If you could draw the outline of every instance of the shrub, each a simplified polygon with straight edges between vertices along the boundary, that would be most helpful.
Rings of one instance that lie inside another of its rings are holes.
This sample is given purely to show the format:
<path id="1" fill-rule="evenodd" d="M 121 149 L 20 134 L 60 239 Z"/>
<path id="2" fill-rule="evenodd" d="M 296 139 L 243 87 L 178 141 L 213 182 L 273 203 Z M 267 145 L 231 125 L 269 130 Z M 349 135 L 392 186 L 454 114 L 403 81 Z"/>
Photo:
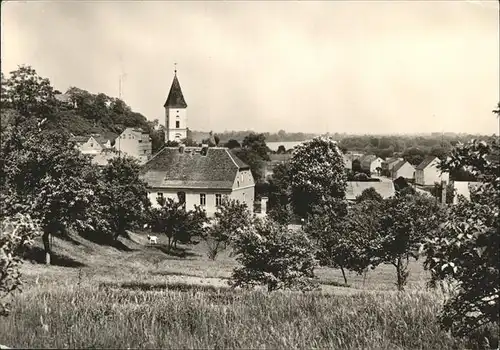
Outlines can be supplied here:
<path id="1" fill-rule="evenodd" d="M 0 316 L 7 316 L 9 312 L 8 304 L 5 300 L 16 290 L 20 289 L 22 283 L 19 268 L 21 261 L 21 256 L 25 247 L 31 244 L 34 237 L 41 233 L 38 223 L 29 216 L 19 213 L 11 217 L 4 217 L 0 224 Z"/>
<path id="2" fill-rule="evenodd" d="M 269 292 L 280 289 L 288 289 L 311 290 L 318 286 L 314 274 L 314 268 L 316 264 L 313 245 L 305 233 L 300 230 L 291 230 L 270 220 L 256 220 L 252 226 L 235 239 L 234 246 L 238 261 L 242 266 L 234 269 L 231 282 L 232 287 L 249 287 L 257 285 L 266 285 Z"/>
<path id="3" fill-rule="evenodd" d="M 500 171 L 500 164 L 498 160 L 500 149 L 498 142 L 490 143 L 473 141 L 466 145 L 460 145 L 452 151 L 449 158 L 441 163 L 441 169 L 452 172 L 467 167 L 474 176 L 480 177 L 484 183 L 471 193 L 471 201 L 468 201 L 460 195 L 458 204 L 451 207 L 445 224 L 441 226 L 435 237 L 430 237 L 425 246 L 426 258 L 425 265 L 432 273 L 432 282 L 451 279 L 459 283 L 455 296 L 445 303 L 440 319 L 443 326 L 456 335 L 476 336 L 478 331 L 488 326 L 496 329 L 496 342 L 498 342 L 498 329 L 500 316 L 499 303 L 499 254 L 500 234 L 499 227 L 500 179 L 498 175 Z"/>
<path id="4" fill-rule="evenodd" d="M 154 208 L 150 210 L 150 224 L 153 232 L 158 233 L 162 233 L 166 235 L 168 239 L 168 249 L 177 248 L 177 242 L 186 244 L 192 242 L 192 238 L 197 236 L 201 237 L 204 236 L 204 225 L 207 221 L 206 212 L 199 206 L 195 206 L 194 210 L 186 211 L 184 203 L 178 202 L 171 198 L 158 201 L 162 208 Z"/>
<path id="5" fill-rule="evenodd" d="M 204 237 L 208 247 L 208 256 L 211 260 L 215 260 L 219 252 L 226 249 L 233 238 L 243 230 L 247 229 L 251 223 L 251 216 L 245 203 L 241 203 L 236 200 L 230 200 L 227 198 L 223 198 L 222 202 L 215 213 L 212 223 Z"/>

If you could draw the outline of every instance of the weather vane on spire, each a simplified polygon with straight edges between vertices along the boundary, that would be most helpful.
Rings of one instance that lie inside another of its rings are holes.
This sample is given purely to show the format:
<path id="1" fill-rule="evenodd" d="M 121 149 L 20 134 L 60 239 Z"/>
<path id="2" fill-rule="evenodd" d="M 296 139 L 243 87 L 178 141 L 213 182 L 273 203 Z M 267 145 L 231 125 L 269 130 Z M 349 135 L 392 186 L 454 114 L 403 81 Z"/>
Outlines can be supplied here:
<path id="1" fill-rule="evenodd" d="M 174 63 L 174 72 L 175 76 L 177 72 L 176 65 L 177 67 L 177 63 Z"/>

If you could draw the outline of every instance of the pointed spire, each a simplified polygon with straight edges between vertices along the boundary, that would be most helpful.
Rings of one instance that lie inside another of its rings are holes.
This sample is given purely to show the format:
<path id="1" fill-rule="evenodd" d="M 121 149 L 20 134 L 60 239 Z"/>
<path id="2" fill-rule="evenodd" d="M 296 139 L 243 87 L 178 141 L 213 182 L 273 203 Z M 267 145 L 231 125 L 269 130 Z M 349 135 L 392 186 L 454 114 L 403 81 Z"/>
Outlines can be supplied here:
<path id="1" fill-rule="evenodd" d="M 177 76 L 177 71 L 176 67 L 177 63 L 174 63 L 174 76 L 170 91 L 168 95 L 167 99 L 164 105 L 164 107 L 175 108 L 185 108 L 187 107 Z"/>

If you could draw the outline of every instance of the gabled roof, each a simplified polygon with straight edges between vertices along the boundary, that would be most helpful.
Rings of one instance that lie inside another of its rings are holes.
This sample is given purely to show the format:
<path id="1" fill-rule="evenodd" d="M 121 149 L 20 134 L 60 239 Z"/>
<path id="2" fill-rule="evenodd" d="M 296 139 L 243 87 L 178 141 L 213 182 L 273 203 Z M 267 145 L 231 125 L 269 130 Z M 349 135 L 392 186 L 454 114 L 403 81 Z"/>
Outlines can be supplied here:
<path id="1" fill-rule="evenodd" d="M 70 142 L 83 143 L 87 142 L 90 138 L 90 136 L 73 136 L 69 138 L 69 140 Z"/>
<path id="2" fill-rule="evenodd" d="M 393 164 L 392 170 L 393 172 L 397 172 L 400 169 L 407 163 L 413 168 L 413 166 L 411 164 L 404 160 L 402 160 L 398 161 L 394 166 Z"/>
<path id="3" fill-rule="evenodd" d="M 422 162 L 414 169 L 418 170 L 422 170 L 429 166 L 437 157 L 433 156 L 426 156 Z"/>
<path id="4" fill-rule="evenodd" d="M 165 147 L 146 163 L 141 170 L 141 178 L 148 183 L 148 186 L 154 188 L 185 188 L 208 189 L 232 189 L 237 172 L 244 169 L 250 169 L 247 165 L 226 148 L 213 147 L 208 149 L 206 156 L 202 155 L 200 147 L 185 147 L 181 154 L 179 147 Z"/>
<path id="5" fill-rule="evenodd" d="M 103 136 L 99 134 L 100 135 L 91 135 L 91 137 L 103 147 L 104 147 L 105 143 L 106 143 L 110 140 Z"/>
<path id="6" fill-rule="evenodd" d="M 392 181 L 372 182 L 352 181 L 348 181 L 346 189 L 346 200 L 355 200 L 357 196 L 361 195 L 364 190 L 373 187 L 384 199 L 395 195 L 395 190 L 394 185 Z"/>
<path id="7" fill-rule="evenodd" d="M 139 127 L 128 127 L 122 131 L 121 134 L 116 136 L 117 137 L 126 132 L 132 132 L 144 134 L 148 134 L 146 133 L 148 132 Z"/>
<path id="8" fill-rule="evenodd" d="M 383 162 L 389 166 L 402 160 L 399 158 L 388 158 Z"/>
<path id="9" fill-rule="evenodd" d="M 373 161 L 375 161 L 378 157 L 375 155 L 366 155 L 360 159 L 360 163 L 362 167 L 369 167 Z"/>
<path id="10" fill-rule="evenodd" d="M 187 106 L 176 74 L 175 73 L 174 77 L 169 94 L 166 101 L 164 105 L 164 107 L 176 108 L 186 108 Z"/>

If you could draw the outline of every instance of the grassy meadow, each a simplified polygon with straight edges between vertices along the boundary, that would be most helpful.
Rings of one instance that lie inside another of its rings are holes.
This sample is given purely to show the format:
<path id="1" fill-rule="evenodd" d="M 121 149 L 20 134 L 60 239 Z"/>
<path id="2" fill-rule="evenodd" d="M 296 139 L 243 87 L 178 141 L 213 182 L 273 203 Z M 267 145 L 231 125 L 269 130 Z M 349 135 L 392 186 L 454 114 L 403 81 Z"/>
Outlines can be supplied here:
<path id="1" fill-rule="evenodd" d="M 427 276 L 418 262 L 412 262 L 409 289 L 402 293 L 396 292 L 394 267 L 383 266 L 369 272 L 366 277 L 348 274 L 349 287 L 342 286 L 343 280 L 341 272 L 333 269 L 321 268 L 316 271 L 322 284 L 322 291 L 308 293 L 229 290 L 227 281 L 236 262 L 224 251 L 216 261 L 207 260 L 204 244 L 180 248 L 174 252 L 168 252 L 163 245 L 148 246 L 145 234 L 131 234 L 130 239 L 121 239 L 121 249 L 100 245 L 78 238 L 73 241 L 65 241 L 54 238 L 55 265 L 47 267 L 39 263 L 43 256 L 40 246 L 35 247 L 31 257 L 36 261 L 24 263 L 23 270 L 25 283 L 23 293 L 17 294 L 13 302 L 11 315 L 0 322 L 0 344 L 15 348 L 271 348 L 400 349 L 462 349 L 466 344 L 440 330 L 435 318 L 444 296 L 424 289 Z"/>

